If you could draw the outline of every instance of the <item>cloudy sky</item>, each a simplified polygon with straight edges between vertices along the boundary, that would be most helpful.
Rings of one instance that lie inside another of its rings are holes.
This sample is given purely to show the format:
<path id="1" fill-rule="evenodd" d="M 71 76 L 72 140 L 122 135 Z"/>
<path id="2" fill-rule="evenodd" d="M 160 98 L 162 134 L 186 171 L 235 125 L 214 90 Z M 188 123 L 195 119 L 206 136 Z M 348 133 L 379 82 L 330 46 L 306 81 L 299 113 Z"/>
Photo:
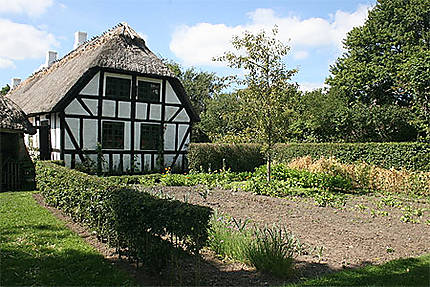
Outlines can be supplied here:
<path id="1" fill-rule="evenodd" d="M 212 71 L 225 75 L 232 73 L 218 62 L 211 62 L 212 57 L 221 55 L 225 51 L 231 49 L 230 42 L 233 35 L 241 34 L 245 30 L 257 32 L 263 29 L 271 30 L 275 24 L 279 27 L 279 39 L 292 47 L 286 61 L 291 68 L 298 68 L 299 72 L 294 79 L 305 90 L 321 87 L 329 72 L 329 67 L 342 52 L 342 40 L 352 27 L 362 25 L 366 19 L 368 10 L 375 4 L 375 0 L 286 0 L 282 1 L 224 0 L 88 0 L 84 1 L 50 0 L 0 0 L 0 87 L 8 84 L 13 77 L 25 79 L 43 64 L 47 50 L 56 50 L 61 58 L 73 48 L 74 31 L 86 31 L 90 37 L 96 36 L 120 22 L 126 22 L 146 39 L 149 47 L 155 54 L 171 59 L 187 67 L 194 66 L 201 70 Z"/>

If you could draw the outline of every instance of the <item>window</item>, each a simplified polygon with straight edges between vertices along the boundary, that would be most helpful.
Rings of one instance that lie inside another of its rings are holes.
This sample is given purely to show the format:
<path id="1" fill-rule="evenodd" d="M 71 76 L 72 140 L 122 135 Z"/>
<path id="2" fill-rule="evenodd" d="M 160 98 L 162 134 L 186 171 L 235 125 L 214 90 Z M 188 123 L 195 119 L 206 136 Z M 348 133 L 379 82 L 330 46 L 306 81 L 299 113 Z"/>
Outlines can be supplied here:
<path id="1" fill-rule="evenodd" d="M 107 98 L 116 99 L 130 99 L 130 93 L 131 81 L 128 79 L 119 78 L 111 77 L 106 77 L 106 90 L 105 95 Z"/>
<path id="2" fill-rule="evenodd" d="M 141 143 L 140 148 L 143 150 L 156 150 L 159 148 L 161 141 L 162 132 L 161 131 L 161 126 L 157 125 L 141 124 Z"/>
<path id="3" fill-rule="evenodd" d="M 104 121 L 102 127 L 102 148 L 113 149 L 123 149 L 124 147 L 124 123 L 122 122 L 114 122 Z"/>
<path id="4" fill-rule="evenodd" d="M 142 81 L 138 81 L 138 96 L 137 96 L 139 100 L 143 100 L 149 102 L 155 103 L 160 102 L 160 85 L 161 84 L 157 83 Z"/>

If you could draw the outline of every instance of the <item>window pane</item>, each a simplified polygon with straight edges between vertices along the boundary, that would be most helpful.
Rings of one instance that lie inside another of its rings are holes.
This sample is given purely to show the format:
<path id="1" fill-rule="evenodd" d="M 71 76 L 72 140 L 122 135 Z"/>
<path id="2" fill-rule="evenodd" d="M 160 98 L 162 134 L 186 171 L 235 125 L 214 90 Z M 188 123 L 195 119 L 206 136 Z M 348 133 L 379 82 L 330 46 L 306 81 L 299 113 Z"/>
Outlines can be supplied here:
<path id="1" fill-rule="evenodd" d="M 110 122 L 104 121 L 102 127 L 102 148 L 113 149 L 123 149 L 124 147 L 124 123 L 122 122 Z"/>
<path id="2" fill-rule="evenodd" d="M 128 79 L 119 78 L 111 77 L 107 77 L 106 80 L 106 90 L 105 94 L 107 98 L 118 99 L 129 99 L 130 97 L 130 91 L 131 81 Z"/>
<path id="3" fill-rule="evenodd" d="M 161 126 L 157 125 L 155 125 L 141 124 L 141 149 L 144 150 L 156 150 L 159 148 L 161 141 Z"/>
<path id="4" fill-rule="evenodd" d="M 155 83 L 142 81 L 138 81 L 138 99 L 143 100 L 149 102 L 160 102 L 160 85 L 159 83 Z"/>

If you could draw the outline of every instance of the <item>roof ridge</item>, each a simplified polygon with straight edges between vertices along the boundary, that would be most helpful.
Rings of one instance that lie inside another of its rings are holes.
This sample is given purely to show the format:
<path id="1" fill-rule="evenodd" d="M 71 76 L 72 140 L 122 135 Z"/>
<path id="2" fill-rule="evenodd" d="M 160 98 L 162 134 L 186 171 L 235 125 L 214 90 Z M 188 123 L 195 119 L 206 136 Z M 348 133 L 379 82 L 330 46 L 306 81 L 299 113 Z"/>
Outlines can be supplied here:
<path id="1" fill-rule="evenodd" d="M 71 50 L 66 54 L 62 57 L 56 60 L 48 67 L 43 67 L 38 70 L 34 72 L 17 86 L 9 92 L 11 93 L 21 85 L 25 82 L 30 81 L 38 75 L 43 72 L 47 72 L 51 69 L 55 69 L 58 63 L 64 60 L 80 50 L 84 50 L 92 43 L 109 35 L 114 35 L 114 31 L 121 27 L 125 27 L 121 34 L 125 35 L 126 30 L 128 35 L 133 39 L 136 37 L 140 38 L 146 46 L 145 40 L 133 29 L 125 22 L 120 22 L 114 26 L 102 32 L 101 34 L 91 37 L 91 39 L 87 40 L 77 47 Z"/>

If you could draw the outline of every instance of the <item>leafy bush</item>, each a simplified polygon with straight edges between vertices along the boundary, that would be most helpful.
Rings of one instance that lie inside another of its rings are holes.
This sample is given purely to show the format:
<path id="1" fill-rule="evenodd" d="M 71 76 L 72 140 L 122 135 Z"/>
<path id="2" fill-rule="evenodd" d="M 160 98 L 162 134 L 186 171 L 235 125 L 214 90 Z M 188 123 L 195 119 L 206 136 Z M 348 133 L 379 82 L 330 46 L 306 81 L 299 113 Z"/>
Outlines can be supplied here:
<path id="1" fill-rule="evenodd" d="M 359 161 L 385 168 L 406 169 L 413 170 L 430 171 L 430 144 L 424 143 L 413 142 L 411 143 L 299 143 L 277 144 L 274 149 L 274 160 L 280 163 L 287 163 L 294 159 L 299 157 L 310 156 L 315 159 L 323 157 L 336 157 L 341 163 L 353 163 Z M 189 168 L 193 170 L 202 171 L 222 169 L 224 159 L 225 166 L 233 171 L 251 171 L 264 164 L 264 156 L 261 152 L 261 146 L 257 144 L 191 144 L 189 151 Z"/>
<path id="2" fill-rule="evenodd" d="M 111 246 L 116 247 L 119 252 L 141 261 L 158 270 L 164 266 L 174 243 L 180 242 L 181 246 L 192 252 L 198 252 L 206 243 L 208 223 L 212 212 L 210 208 L 192 205 L 175 200 L 165 200 L 157 198 L 147 193 L 139 192 L 121 185 L 113 184 L 107 179 L 89 175 L 47 162 L 37 162 L 36 167 L 37 174 L 36 179 L 38 188 L 48 204 L 61 209 L 75 220 L 88 226 L 97 233 L 98 238 L 105 241 Z"/>
<path id="3" fill-rule="evenodd" d="M 222 144 L 194 143 L 190 145 L 188 153 L 189 169 L 196 171 L 207 171 L 223 169 L 229 169 L 234 172 L 241 171 L 253 171 L 255 167 L 262 165 L 264 162 L 264 157 L 261 151 L 260 145 L 254 144 Z"/>
<path id="4" fill-rule="evenodd" d="M 293 187 L 312 188 L 316 188 L 328 190 L 346 191 L 352 188 L 351 180 L 340 175 L 333 175 L 320 172 L 312 172 L 305 170 L 299 170 L 290 168 L 285 164 L 274 164 L 272 170 L 272 179 L 279 181 L 284 181 L 288 186 Z M 256 169 L 254 176 L 260 180 L 265 179 L 267 167 L 264 165 Z"/>
<path id="5" fill-rule="evenodd" d="M 333 176 L 342 176 L 351 179 L 353 187 L 357 189 L 377 190 L 385 192 L 414 194 L 419 195 L 430 195 L 430 172 L 409 171 L 404 169 L 399 170 L 393 169 L 386 169 L 364 163 L 346 164 L 340 163 L 337 159 L 331 158 L 327 158 L 313 159 L 309 156 L 298 158 L 291 161 L 287 166 L 291 168 L 316 173 L 322 173 Z"/>

